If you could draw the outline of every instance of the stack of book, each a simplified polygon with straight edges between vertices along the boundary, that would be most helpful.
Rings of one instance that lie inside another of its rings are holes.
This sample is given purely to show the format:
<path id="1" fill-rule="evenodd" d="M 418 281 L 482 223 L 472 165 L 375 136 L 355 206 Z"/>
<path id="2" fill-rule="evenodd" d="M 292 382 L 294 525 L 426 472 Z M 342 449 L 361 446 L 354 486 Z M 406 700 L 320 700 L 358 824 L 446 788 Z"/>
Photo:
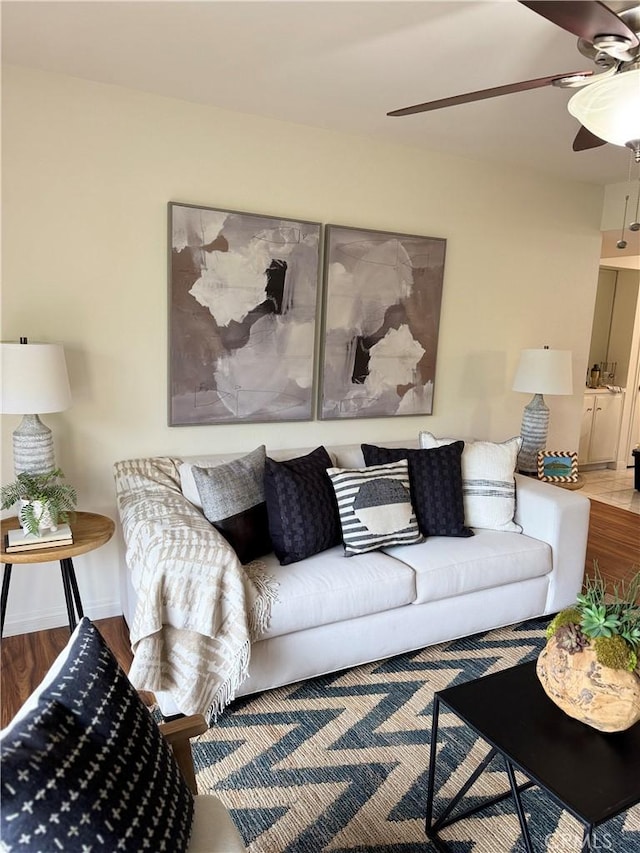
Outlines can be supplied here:
<path id="1" fill-rule="evenodd" d="M 20 528 L 8 531 L 5 546 L 5 553 L 11 553 L 46 548 L 48 549 L 53 547 L 73 544 L 73 539 L 72 532 L 68 524 L 59 525 L 55 531 L 48 530 L 39 535 L 31 534 Z"/>

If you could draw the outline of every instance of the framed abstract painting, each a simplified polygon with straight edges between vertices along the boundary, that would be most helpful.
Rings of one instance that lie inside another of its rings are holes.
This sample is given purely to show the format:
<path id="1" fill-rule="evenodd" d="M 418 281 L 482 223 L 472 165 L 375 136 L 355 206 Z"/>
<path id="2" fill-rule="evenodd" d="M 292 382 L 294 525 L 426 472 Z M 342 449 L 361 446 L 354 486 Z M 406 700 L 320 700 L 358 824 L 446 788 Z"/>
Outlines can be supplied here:
<path id="1" fill-rule="evenodd" d="M 323 419 L 357 418 L 432 414 L 446 243 L 444 239 L 327 225 L 325 235 L 324 299 L 319 417 Z"/>
<path id="2" fill-rule="evenodd" d="M 169 207 L 169 426 L 252 422 L 309 420 L 313 414 L 314 390 L 314 355 L 318 289 L 320 224 L 170 202 Z"/>

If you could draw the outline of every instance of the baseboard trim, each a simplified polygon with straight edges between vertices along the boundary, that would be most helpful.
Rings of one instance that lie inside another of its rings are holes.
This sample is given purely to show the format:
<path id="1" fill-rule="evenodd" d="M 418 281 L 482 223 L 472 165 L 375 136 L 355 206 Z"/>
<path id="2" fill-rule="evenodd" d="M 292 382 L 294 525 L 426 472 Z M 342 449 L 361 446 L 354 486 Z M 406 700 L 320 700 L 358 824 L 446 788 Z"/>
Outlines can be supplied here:
<path id="1" fill-rule="evenodd" d="M 59 627 L 68 626 L 68 617 L 66 609 L 58 607 L 50 609 L 43 609 L 36 612 L 11 614 L 9 606 L 5 623 L 3 634 L 6 637 Z M 85 615 L 94 620 L 122 615 L 122 608 L 119 600 L 104 600 L 92 603 L 83 607 Z"/>

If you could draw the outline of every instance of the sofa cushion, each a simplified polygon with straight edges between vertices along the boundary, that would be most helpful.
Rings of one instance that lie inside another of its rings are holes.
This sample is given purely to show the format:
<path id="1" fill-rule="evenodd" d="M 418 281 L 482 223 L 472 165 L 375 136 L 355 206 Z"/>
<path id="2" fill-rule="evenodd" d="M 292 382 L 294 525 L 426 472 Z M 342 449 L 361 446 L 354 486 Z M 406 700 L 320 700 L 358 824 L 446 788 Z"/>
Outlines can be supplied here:
<path id="1" fill-rule="evenodd" d="M 164 737 L 95 627 L 84 617 L 42 683 L 1 735 L 2 811 L 2 839 L 7 849 L 78 851 L 92 849 L 117 850 L 139 853 L 142 849 L 187 851 L 193 815 L 193 799 Z"/>
<path id="2" fill-rule="evenodd" d="M 521 534 L 486 530 L 478 530 L 472 539 L 449 539 L 441 537 L 432 538 L 417 546 L 384 549 L 386 553 L 409 566 L 416 572 L 416 594 L 415 603 L 424 603 L 542 576 L 550 572 L 552 568 L 551 548 L 548 544 Z"/>
<path id="3" fill-rule="evenodd" d="M 195 808 L 192 834 L 188 853 L 246 853 L 246 848 L 238 831 L 228 811 L 222 803 L 216 796 L 210 794 L 195 796 Z"/>
<path id="4" fill-rule="evenodd" d="M 264 480 L 270 535 L 276 555 L 283 565 L 294 563 L 334 546 L 341 541 L 337 504 L 326 469 L 333 463 L 324 447 L 319 447 L 307 455 L 279 462 L 267 457 Z"/>
<path id="5" fill-rule="evenodd" d="M 518 532 L 522 529 L 514 520 L 516 503 L 515 472 L 516 463 L 522 440 L 519 436 L 500 443 L 485 441 L 466 442 L 462 455 L 463 496 L 465 512 L 465 524 L 474 528 L 482 528 Z M 448 438 L 437 439 L 431 433 L 423 431 L 419 436 L 421 448 L 431 448 L 453 443 L 456 440 Z"/>
<path id="6" fill-rule="evenodd" d="M 278 583 L 278 596 L 272 607 L 272 617 L 268 628 L 259 639 L 274 637 L 326 624 L 343 621 L 396 608 L 413 602 L 415 595 L 415 572 L 402 562 L 391 558 L 377 550 L 362 555 L 356 560 L 345 560 L 342 545 L 305 559 L 304 565 L 280 565 L 274 553 L 264 558 L 266 570 Z"/>
<path id="7" fill-rule="evenodd" d="M 244 457 L 210 468 L 193 465 L 191 470 L 199 495 L 204 515 L 233 547 L 241 563 L 245 564 L 272 551 L 264 491 L 264 476 L 266 452 L 263 444 Z"/>
<path id="8" fill-rule="evenodd" d="M 420 531 L 425 536 L 437 536 L 468 537 L 473 535 L 473 531 L 465 526 L 462 484 L 461 463 L 464 442 L 460 441 L 430 449 L 387 448 L 363 444 L 362 449 L 367 466 L 383 464 L 404 459 L 408 460 L 411 495 Z"/>
<path id="9" fill-rule="evenodd" d="M 345 556 L 352 556 L 383 547 L 398 544 L 408 545 L 422 541 L 411 500 L 408 464 L 405 459 L 397 462 L 360 469 L 329 468 L 328 473 L 337 497 Z"/>

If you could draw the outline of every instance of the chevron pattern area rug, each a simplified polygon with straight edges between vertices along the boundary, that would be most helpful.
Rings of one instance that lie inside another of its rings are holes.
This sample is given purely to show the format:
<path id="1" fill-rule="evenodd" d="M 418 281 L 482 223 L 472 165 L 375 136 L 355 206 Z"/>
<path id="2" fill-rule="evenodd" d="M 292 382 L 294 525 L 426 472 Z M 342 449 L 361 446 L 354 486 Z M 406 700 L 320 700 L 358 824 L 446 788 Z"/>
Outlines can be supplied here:
<path id="1" fill-rule="evenodd" d="M 193 746 L 199 791 L 215 793 L 229 809 L 251 853 L 352 853 L 370 851 L 397 853 L 435 853 L 435 847 L 425 838 L 424 823 L 433 692 L 535 658 L 543 646 L 545 621 L 539 620 L 466 638 L 236 701 Z M 434 814 L 439 814 L 489 749 L 452 714 L 441 714 Z M 453 853 L 509 853 L 523 850 L 517 817 L 510 799 L 441 832 Z M 580 853 L 583 833 L 579 823 L 534 787 L 522 795 L 536 852 Z M 598 829 L 594 851 L 640 853 L 640 806 Z M 496 759 L 469 792 L 463 804 L 473 805 L 474 799 L 506 790 L 506 775 Z"/>

